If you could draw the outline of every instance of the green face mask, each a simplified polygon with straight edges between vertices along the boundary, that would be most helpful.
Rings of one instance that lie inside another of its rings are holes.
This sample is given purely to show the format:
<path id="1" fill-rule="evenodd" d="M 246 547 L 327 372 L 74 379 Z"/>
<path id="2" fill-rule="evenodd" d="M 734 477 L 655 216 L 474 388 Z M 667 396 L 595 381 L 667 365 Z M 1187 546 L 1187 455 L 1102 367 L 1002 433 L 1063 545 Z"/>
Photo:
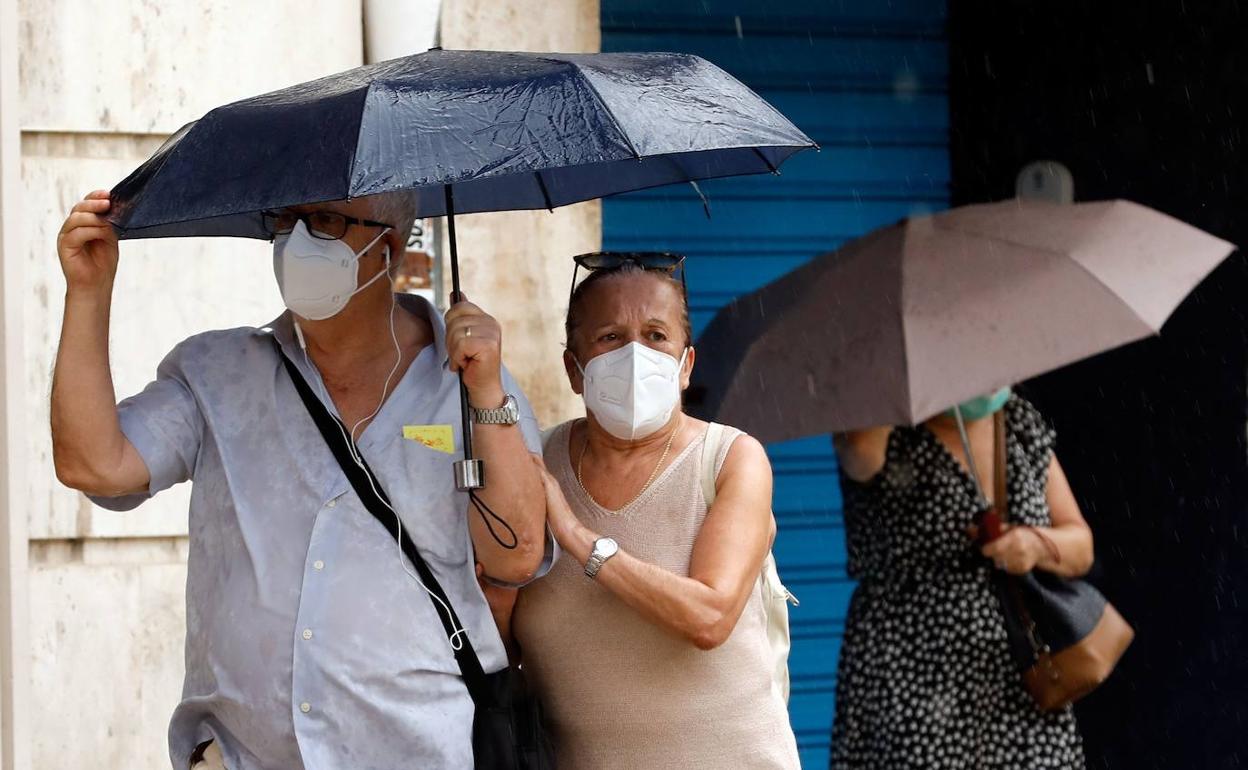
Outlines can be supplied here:
<path id="1" fill-rule="evenodd" d="M 1011 388 L 1007 386 L 991 394 L 971 399 L 957 406 L 965 421 L 975 421 L 992 415 L 1004 407 L 1012 392 Z M 954 409 L 949 409 L 945 413 L 948 417 L 956 419 Z"/>

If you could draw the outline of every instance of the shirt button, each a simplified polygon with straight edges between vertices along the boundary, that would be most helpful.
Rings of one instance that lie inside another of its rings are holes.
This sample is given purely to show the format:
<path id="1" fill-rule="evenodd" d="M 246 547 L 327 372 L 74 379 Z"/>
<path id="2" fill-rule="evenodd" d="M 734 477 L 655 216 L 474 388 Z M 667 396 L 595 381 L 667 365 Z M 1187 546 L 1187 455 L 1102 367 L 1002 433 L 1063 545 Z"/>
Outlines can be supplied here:
<path id="1" fill-rule="evenodd" d="M 301 712 L 305 714 L 309 713 L 311 709 L 311 705 L 307 702 L 302 702 L 299 707 Z"/>
<path id="2" fill-rule="evenodd" d="M 326 504 L 326 506 L 330 508 L 334 508 L 337 504 L 337 500 L 335 499 L 330 499 Z"/>
<path id="3" fill-rule="evenodd" d="M 314 569 L 319 570 L 323 570 L 324 566 L 324 562 L 321 560 L 317 560 L 313 563 Z"/>
<path id="4" fill-rule="evenodd" d="M 313 637 L 313 633 L 311 629 L 306 629 L 302 632 L 302 636 L 304 640 L 311 640 Z"/>

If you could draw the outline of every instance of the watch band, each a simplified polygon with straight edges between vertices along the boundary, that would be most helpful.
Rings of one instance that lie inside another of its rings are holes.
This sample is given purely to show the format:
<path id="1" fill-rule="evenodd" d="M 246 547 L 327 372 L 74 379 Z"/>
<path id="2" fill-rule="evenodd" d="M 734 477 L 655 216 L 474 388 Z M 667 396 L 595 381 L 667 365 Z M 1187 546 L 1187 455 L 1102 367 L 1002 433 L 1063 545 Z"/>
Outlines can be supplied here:
<path id="1" fill-rule="evenodd" d="M 592 579 L 595 578 L 606 560 L 602 555 L 594 554 L 587 561 L 584 569 L 585 575 Z"/>
<path id="2" fill-rule="evenodd" d="M 514 396 L 507 394 L 502 406 L 494 409 L 480 409 L 470 406 L 470 415 L 474 424 L 485 425 L 515 425 L 519 419 L 519 411 L 517 402 Z"/>

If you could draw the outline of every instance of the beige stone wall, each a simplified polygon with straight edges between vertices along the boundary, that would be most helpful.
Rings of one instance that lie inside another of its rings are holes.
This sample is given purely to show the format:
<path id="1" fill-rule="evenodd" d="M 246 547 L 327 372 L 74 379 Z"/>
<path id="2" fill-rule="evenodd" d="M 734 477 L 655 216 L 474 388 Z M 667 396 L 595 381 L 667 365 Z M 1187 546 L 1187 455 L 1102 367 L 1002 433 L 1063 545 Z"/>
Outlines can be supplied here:
<path id="1" fill-rule="evenodd" d="M 562 364 L 563 325 L 572 273 L 571 256 L 601 248 L 601 206 L 596 200 L 547 212 L 506 212 L 471 215 L 457 218 L 463 287 L 469 298 L 496 316 L 504 326 L 504 359 L 532 402 L 543 427 L 585 413 L 580 400 L 569 390 Z M 600 50 L 599 5 L 597 0 L 444 0 L 442 14 L 441 46 L 452 49 L 594 52 Z"/>
<path id="2" fill-rule="evenodd" d="M 26 346 L 25 379 L 29 402 L 29 428 L 25 450 L 35 465 L 24 481 L 29 508 L 30 537 L 37 540 L 94 537 L 147 537 L 185 534 L 189 486 L 177 487 L 124 516 L 95 507 L 79 494 L 60 485 L 51 472 L 51 440 L 48 432 L 50 379 L 63 311 L 64 284 L 54 249 L 56 233 L 68 208 L 87 191 L 114 184 L 145 159 L 163 139 L 163 135 L 74 132 L 24 132 L 22 146 L 22 185 L 25 192 L 23 241 L 24 271 L 27 288 L 23 318 Z M 230 239 L 167 239 L 123 242 L 113 307 L 111 356 L 116 390 L 120 398 L 138 391 L 153 377 L 157 363 L 176 343 L 199 330 L 265 323 L 283 308 L 272 277 L 268 243 Z"/>
<path id="3" fill-rule="evenodd" d="M 54 250 L 54 236 L 68 208 L 87 191 L 111 187 L 151 153 L 168 134 L 215 105 L 354 66 L 364 57 L 360 0 L 321 0 L 314 11 L 294 0 L 208 0 L 192 3 L 119 0 L 103 5 L 77 0 L 17 0 L 20 110 L 20 230 L 15 247 L 0 254 L 6 275 L 21 275 L 20 310 L 24 356 L 3 361 L 7 375 L 21 382 L 21 419 L 20 445 L 9 449 L 26 457 L 25 473 L 9 480 L 24 508 L 29 534 L 29 702 L 25 704 L 27 767 L 42 770 L 71 767 L 168 768 L 166 726 L 182 686 L 187 484 L 125 514 L 107 513 L 55 482 L 47 427 L 50 375 L 59 331 L 64 288 Z M 176 342 L 200 330 L 266 322 L 281 310 L 266 244 L 231 239 L 124 242 L 114 302 L 111 354 L 119 397 L 137 391 L 153 376 L 157 363 Z"/>
<path id="4" fill-rule="evenodd" d="M 165 729 L 182 688 L 186 541 L 185 537 L 147 539 L 59 541 L 38 541 L 32 544 L 29 589 L 31 594 L 32 706 L 30 749 L 35 770 L 87 767 L 109 768 L 169 768 Z"/>
<path id="5" fill-rule="evenodd" d="M 29 703 L 29 620 L 27 515 L 19 486 L 26 473 L 24 458 L 19 448 L 24 441 L 20 417 L 27 402 L 20 374 L 4 364 L 11 360 L 24 361 L 21 318 L 22 296 L 25 290 L 18 260 L 5 262 L 2 255 L 17 253 L 19 229 L 17 214 L 22 196 L 20 183 L 21 147 L 18 83 L 19 76 L 17 0 L 0 0 L 0 768 L 29 767 L 28 709 L 16 705 Z"/>
<path id="6" fill-rule="evenodd" d="M 16 97 L 4 103 L 19 117 L 0 164 L 0 181 L 21 194 L 0 197 L 0 299 L 6 344 L 1 346 L 0 458 L 21 456 L 20 470 L 0 476 L 0 548 L 22 548 L 22 580 L 0 586 L 21 585 L 30 610 L 18 630 L 28 651 L 15 670 L 29 686 L 17 720 L 0 713 L 7 729 L 16 723 L 18 747 L 0 745 L 0 767 L 22 769 L 168 767 L 165 731 L 182 682 L 187 488 L 173 489 L 127 515 L 105 512 L 56 482 L 51 464 L 47 399 L 65 289 L 54 252 L 54 235 L 70 205 L 91 189 L 111 187 L 178 127 L 215 105 L 357 65 L 363 58 L 362 0 L 322 0 L 314 6 L 292 0 L 204 0 L 192 3 L 120 0 L 104 5 L 79 0 L 0 0 L 0 22 L 16 16 L 0 40 L 17 40 Z M 600 246 L 600 208 L 594 202 L 549 213 L 504 213 L 463 217 L 460 238 L 467 292 L 506 324 L 506 358 L 547 424 L 580 411 L 560 372 L 561 330 L 573 254 Z M 173 343 L 199 330 L 265 322 L 280 310 L 265 244 L 222 239 L 123 243 L 112 330 L 112 361 L 120 397 L 140 389 Z M 441 11 L 444 47 L 592 51 L 599 45 L 597 0 L 447 0 Z M 11 603 L 0 595 L 0 632 Z"/>

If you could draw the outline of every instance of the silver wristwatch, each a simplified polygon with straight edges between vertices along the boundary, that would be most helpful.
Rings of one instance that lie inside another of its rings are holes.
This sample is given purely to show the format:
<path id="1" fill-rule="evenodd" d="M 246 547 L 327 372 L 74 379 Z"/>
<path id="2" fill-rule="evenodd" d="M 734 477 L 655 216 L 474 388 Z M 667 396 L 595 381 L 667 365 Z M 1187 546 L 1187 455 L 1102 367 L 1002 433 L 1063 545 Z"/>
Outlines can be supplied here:
<path id="1" fill-rule="evenodd" d="M 600 537 L 594 543 L 593 548 L 585 566 L 585 574 L 591 579 L 595 578 L 602 567 L 607 561 L 618 553 L 619 545 L 615 540 L 609 537 Z"/>
<path id="2" fill-rule="evenodd" d="M 507 394 L 502 406 L 494 409 L 480 409 L 470 406 L 470 415 L 473 422 L 479 425 L 500 425 L 509 426 L 517 423 L 520 416 L 517 402 L 514 396 Z"/>

